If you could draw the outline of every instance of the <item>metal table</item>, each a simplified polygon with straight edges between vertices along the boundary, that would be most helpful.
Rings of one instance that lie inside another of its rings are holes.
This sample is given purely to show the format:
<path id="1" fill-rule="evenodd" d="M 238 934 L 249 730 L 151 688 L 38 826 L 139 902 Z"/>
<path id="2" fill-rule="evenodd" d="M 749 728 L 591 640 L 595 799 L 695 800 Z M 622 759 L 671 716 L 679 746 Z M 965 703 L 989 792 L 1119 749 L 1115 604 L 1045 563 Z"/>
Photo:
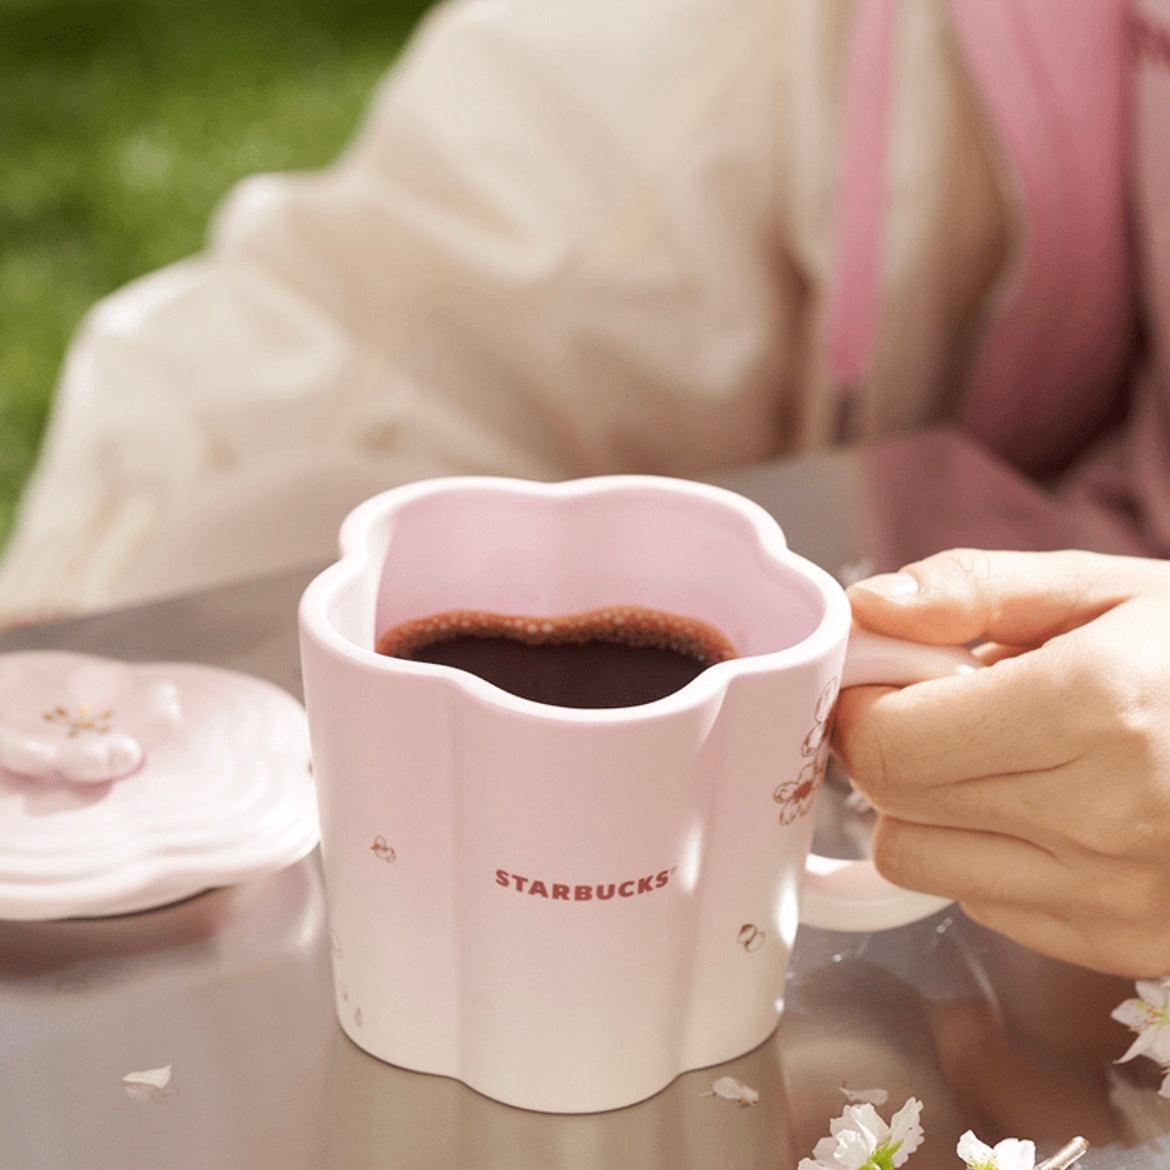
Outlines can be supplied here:
<path id="1" fill-rule="evenodd" d="M 1047 1154 L 1078 1132 L 1093 1142 L 1086 1170 L 1134 1170 L 1170 1166 L 1170 1104 L 1156 1097 L 1157 1071 L 1146 1061 L 1114 1067 L 1128 1035 L 1108 1014 L 1132 986 L 1037 957 L 972 924 L 957 910 L 892 933 L 864 936 L 801 931 L 791 968 L 782 1025 L 764 1046 L 724 1067 L 686 1074 L 650 1101 L 610 1114 L 566 1117 L 531 1114 L 494 1103 L 453 1081 L 383 1065 L 348 1042 L 334 1022 L 325 905 L 316 856 L 278 875 L 147 913 L 109 920 L 0 924 L 0 1166 L 5 1170 L 424 1170 L 630 1170 L 781 1170 L 806 1155 L 843 1104 L 839 1086 L 888 1088 L 893 1108 L 912 1093 L 925 1100 L 926 1145 L 910 1162 L 912 1170 L 955 1167 L 954 1142 L 967 1126 L 986 1138 L 1031 1136 Z M 1047 548 L 1111 542 L 957 437 L 946 432 L 879 444 L 859 454 L 833 454 L 742 471 L 719 480 L 760 500 L 780 517 L 792 546 L 836 572 L 866 557 L 880 570 L 951 544 Z M 249 671 L 299 693 L 294 607 L 312 568 L 225 589 L 79 620 L 13 630 L 0 637 L 0 649 L 64 647 L 125 657 L 203 661 Z M 820 851 L 846 856 L 863 836 L 840 813 L 842 790 L 829 784 L 817 815 Z M 119 1083 L 124 1072 L 173 1063 L 172 1088 L 158 1099 L 135 1099 Z M 747 1109 L 702 1093 L 724 1072 L 759 1090 L 760 1104 Z"/>

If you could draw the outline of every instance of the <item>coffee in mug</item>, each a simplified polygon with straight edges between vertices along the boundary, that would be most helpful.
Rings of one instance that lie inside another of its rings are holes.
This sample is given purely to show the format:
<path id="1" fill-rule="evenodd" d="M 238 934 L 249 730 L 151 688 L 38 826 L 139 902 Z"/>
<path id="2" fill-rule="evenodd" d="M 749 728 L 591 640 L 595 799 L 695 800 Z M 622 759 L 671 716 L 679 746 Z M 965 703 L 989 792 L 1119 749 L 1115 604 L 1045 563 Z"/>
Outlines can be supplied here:
<path id="1" fill-rule="evenodd" d="M 442 665 L 468 671 L 512 694 L 548 705 L 579 708 L 608 708 L 638 706 L 661 699 L 681 689 L 711 665 L 737 657 L 729 637 L 705 621 L 643 606 L 609 606 L 561 616 L 522 616 L 475 610 L 445 611 L 391 626 L 378 637 L 377 652 L 390 657 Z"/>

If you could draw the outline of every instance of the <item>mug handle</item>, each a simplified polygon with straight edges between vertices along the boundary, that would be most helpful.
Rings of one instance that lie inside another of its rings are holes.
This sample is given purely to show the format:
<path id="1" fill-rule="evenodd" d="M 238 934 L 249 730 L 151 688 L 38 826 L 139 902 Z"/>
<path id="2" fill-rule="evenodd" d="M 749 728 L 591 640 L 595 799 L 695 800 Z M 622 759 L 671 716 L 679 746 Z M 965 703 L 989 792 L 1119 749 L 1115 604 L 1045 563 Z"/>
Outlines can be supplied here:
<path id="1" fill-rule="evenodd" d="M 811 852 L 807 860 L 800 916 L 801 924 L 840 932 L 867 932 L 894 928 L 924 919 L 951 904 L 951 899 L 900 888 L 879 875 L 871 860 L 848 860 L 824 858 Z M 900 686 L 966 672 L 982 665 L 967 649 L 916 644 L 856 629 L 851 634 L 842 680 L 842 688 L 856 685 L 879 684 Z"/>

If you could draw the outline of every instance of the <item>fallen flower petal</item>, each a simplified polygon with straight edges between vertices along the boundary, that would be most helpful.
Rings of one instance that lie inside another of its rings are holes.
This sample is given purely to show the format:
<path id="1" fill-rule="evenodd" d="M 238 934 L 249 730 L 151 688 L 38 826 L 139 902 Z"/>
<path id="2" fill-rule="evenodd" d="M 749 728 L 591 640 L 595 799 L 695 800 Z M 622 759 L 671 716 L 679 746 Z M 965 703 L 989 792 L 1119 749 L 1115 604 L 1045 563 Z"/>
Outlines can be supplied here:
<path id="1" fill-rule="evenodd" d="M 171 1079 L 172 1071 L 172 1066 L 168 1065 L 159 1068 L 128 1073 L 122 1079 L 122 1085 L 132 1088 L 143 1088 L 160 1092 L 166 1089 Z"/>
<path id="2" fill-rule="evenodd" d="M 887 1104 L 889 1099 L 888 1091 L 878 1088 L 858 1090 L 852 1090 L 842 1084 L 840 1091 L 850 1103 L 868 1103 L 872 1105 L 879 1106 Z"/>
<path id="3" fill-rule="evenodd" d="M 752 1105 L 759 1101 L 759 1092 L 729 1076 L 723 1076 L 713 1082 L 710 1091 L 700 1095 L 705 1096 L 715 1096 L 722 1099 L 736 1101 L 743 1105 Z"/>

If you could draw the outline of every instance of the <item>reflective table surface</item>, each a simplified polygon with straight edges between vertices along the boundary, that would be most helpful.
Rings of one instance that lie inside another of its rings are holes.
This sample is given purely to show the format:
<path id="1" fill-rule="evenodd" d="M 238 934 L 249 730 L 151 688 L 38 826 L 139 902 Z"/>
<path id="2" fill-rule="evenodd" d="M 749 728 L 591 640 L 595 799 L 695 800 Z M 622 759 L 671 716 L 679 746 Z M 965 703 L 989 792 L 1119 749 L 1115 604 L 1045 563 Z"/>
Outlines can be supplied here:
<path id="1" fill-rule="evenodd" d="M 784 1170 L 806 1155 L 844 1103 L 839 1086 L 889 1089 L 892 1109 L 911 1093 L 923 1099 L 927 1142 L 909 1164 L 912 1170 L 955 1167 L 954 1142 L 968 1126 L 985 1138 L 1032 1137 L 1046 1156 L 1078 1133 L 1093 1144 L 1080 1166 L 1088 1170 L 1170 1168 L 1170 1103 L 1156 1097 L 1157 1070 L 1146 1061 L 1114 1066 L 1129 1037 L 1108 1015 L 1132 985 L 1040 958 L 970 923 L 957 908 L 911 927 L 871 936 L 801 930 L 789 974 L 781 1026 L 764 1046 L 724 1066 L 686 1074 L 647 1102 L 608 1114 L 563 1117 L 528 1113 L 494 1103 L 455 1082 L 385 1066 L 350 1043 L 334 1022 L 324 895 L 316 856 L 275 876 L 134 916 L 103 920 L 0 924 L 0 1166 L 5 1170 L 421 1170 L 432 1167 L 465 1170 Z M 887 568 L 951 544 L 1044 548 L 1079 544 L 1110 548 L 1110 533 L 1085 525 L 963 441 L 941 433 L 881 444 L 858 454 L 832 454 L 742 471 L 719 478 L 770 507 L 784 525 L 792 547 L 844 575 Z M 294 607 L 313 569 L 110 614 L 12 630 L 0 637 L 0 649 L 66 648 L 138 659 L 187 659 L 246 670 L 299 693 Z M 843 809 L 844 785 L 827 784 L 818 811 L 818 849 L 844 857 L 865 848 L 865 820 Z M 169 1064 L 175 1072 L 163 1095 L 131 1095 L 119 1082 L 125 1073 Z M 726 1073 L 759 1091 L 759 1104 L 749 1108 L 703 1094 Z"/>

